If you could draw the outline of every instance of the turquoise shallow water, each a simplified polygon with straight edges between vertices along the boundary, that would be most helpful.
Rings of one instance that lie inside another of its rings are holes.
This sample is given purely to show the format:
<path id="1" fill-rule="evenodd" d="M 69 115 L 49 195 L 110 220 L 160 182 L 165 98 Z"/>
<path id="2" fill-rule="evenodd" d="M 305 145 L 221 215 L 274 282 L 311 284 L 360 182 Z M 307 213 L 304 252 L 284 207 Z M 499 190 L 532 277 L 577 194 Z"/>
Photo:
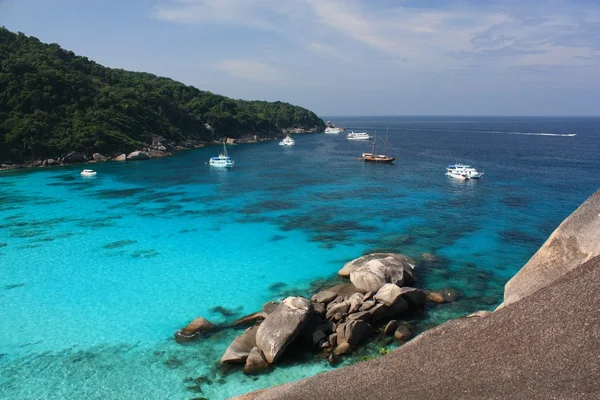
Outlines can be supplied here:
<path id="1" fill-rule="evenodd" d="M 200 314 L 220 324 L 260 308 L 263 303 L 290 293 L 309 294 L 311 281 L 333 277 L 344 262 L 376 249 L 396 250 L 418 259 L 418 285 L 432 289 L 454 286 L 464 295 L 454 304 L 430 308 L 415 324 L 417 331 L 481 308 L 492 308 L 501 300 L 503 284 L 526 262 L 554 228 L 599 186 L 600 164 L 596 151 L 600 146 L 600 119 L 516 118 L 360 118 L 335 119 L 336 123 L 358 131 L 390 128 L 390 152 L 400 157 L 396 165 L 366 165 L 356 159 L 369 145 L 349 142 L 341 135 L 296 135 L 296 147 L 283 149 L 275 142 L 230 147 L 237 168 L 227 171 L 210 169 L 205 163 L 216 151 L 214 147 L 179 153 L 172 158 L 140 162 L 96 164 L 97 178 L 80 178 L 81 166 L 0 173 L 0 369 L 0 398 L 22 399 L 107 398 L 181 399 L 200 397 L 217 399 L 307 376 L 330 369 L 327 363 L 309 355 L 306 362 L 298 365 L 288 358 L 269 375 L 251 378 L 216 363 L 237 331 L 226 330 L 186 347 L 173 342 L 172 333 Z M 459 182 L 443 176 L 446 164 L 456 161 L 472 163 L 487 173 L 482 181 Z M 422 260 L 425 252 L 437 255 L 437 261 Z M 538 133 L 578 134 L 574 136 L 546 136 Z"/>

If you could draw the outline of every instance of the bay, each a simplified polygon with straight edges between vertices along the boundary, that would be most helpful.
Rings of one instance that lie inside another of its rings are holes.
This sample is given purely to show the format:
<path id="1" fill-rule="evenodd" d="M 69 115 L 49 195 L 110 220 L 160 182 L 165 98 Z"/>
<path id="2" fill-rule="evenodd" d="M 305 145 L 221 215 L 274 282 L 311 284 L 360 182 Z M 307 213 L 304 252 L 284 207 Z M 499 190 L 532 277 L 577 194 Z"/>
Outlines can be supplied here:
<path id="1" fill-rule="evenodd" d="M 175 345 L 171 334 L 198 315 L 220 324 L 259 309 L 264 302 L 292 294 L 308 294 L 314 280 L 332 278 L 345 262 L 370 251 L 385 250 L 401 252 L 421 261 L 416 271 L 420 286 L 430 289 L 456 287 L 463 295 L 456 303 L 429 308 L 418 326 L 420 330 L 482 308 L 493 309 L 502 299 L 503 284 L 528 260 L 560 222 L 597 189 L 600 178 L 600 118 L 498 117 L 328 117 L 348 130 L 389 133 L 389 153 L 398 157 L 395 165 L 370 165 L 356 159 L 372 144 L 348 141 L 344 135 L 309 134 L 295 135 L 296 145 L 287 149 L 274 142 L 230 146 L 229 151 L 237 166 L 232 170 L 211 169 L 205 162 L 218 151 L 215 146 L 179 153 L 170 158 L 138 162 L 94 164 L 98 176 L 87 180 L 79 175 L 82 166 L 0 172 L 0 370 L 0 397 L 15 399 L 112 398 L 127 399 L 206 398 L 219 399 L 300 378 L 330 369 L 326 361 L 308 354 L 302 364 L 286 359 L 269 374 L 253 378 L 217 363 L 236 331 L 221 331 L 192 345 Z M 466 162 L 486 172 L 481 181 L 460 182 L 444 176 L 447 163 Z M 434 261 L 423 259 L 424 252 L 437 256 Z M 360 355 L 378 351 L 377 343 Z"/>

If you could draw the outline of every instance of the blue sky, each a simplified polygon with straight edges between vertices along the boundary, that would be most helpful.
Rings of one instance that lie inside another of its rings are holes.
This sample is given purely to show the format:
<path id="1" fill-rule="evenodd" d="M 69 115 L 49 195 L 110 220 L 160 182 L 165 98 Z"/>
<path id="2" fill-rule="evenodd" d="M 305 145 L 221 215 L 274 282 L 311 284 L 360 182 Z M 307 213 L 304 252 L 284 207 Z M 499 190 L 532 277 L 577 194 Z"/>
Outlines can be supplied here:
<path id="1" fill-rule="evenodd" d="M 53 42 L 105 65 L 167 76 L 202 89 L 236 98 L 285 101 L 304 106 L 322 115 L 600 115 L 600 1 L 514 0 L 445 1 L 441 0 L 169 0 L 0 0 L 0 25 L 35 36 L 45 42 Z"/>

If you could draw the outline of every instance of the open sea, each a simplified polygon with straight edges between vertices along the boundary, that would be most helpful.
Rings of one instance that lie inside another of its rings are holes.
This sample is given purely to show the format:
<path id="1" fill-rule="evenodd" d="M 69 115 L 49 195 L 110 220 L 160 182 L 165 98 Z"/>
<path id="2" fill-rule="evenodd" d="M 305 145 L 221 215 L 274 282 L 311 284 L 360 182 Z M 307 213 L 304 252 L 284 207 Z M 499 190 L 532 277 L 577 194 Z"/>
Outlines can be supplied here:
<path id="1" fill-rule="evenodd" d="M 413 325 L 416 332 L 481 309 L 492 309 L 502 301 L 503 286 L 528 260 L 560 222 L 600 186 L 600 118 L 473 117 L 325 117 L 348 129 L 384 135 L 389 127 L 389 154 L 399 157 L 395 165 L 364 164 L 356 158 L 371 148 L 371 142 L 349 141 L 343 135 L 295 134 L 296 146 L 286 149 L 274 141 L 228 147 L 236 166 L 233 170 L 211 169 L 205 162 L 218 152 L 216 146 L 181 152 L 169 158 L 138 162 L 94 164 L 97 178 L 81 178 L 79 166 L 0 172 L 0 399 L 220 399 L 331 370 L 326 360 L 310 354 L 300 364 L 288 357 L 269 374 L 248 378 L 237 368 L 221 367 L 218 362 L 226 347 L 242 331 L 223 330 L 185 346 L 174 343 L 173 333 L 199 315 L 221 324 L 260 309 L 263 303 L 291 294 L 309 296 L 326 279 L 332 279 L 345 262 L 369 252 L 386 250 L 404 253 L 419 261 L 416 271 L 418 286 L 430 289 L 454 287 L 463 295 L 454 303 L 430 307 Z M 464 162 L 486 172 L 481 181 L 460 181 L 444 176 L 447 163 Z M 381 343 L 375 343 L 340 364 L 344 366 L 380 349 Z"/>

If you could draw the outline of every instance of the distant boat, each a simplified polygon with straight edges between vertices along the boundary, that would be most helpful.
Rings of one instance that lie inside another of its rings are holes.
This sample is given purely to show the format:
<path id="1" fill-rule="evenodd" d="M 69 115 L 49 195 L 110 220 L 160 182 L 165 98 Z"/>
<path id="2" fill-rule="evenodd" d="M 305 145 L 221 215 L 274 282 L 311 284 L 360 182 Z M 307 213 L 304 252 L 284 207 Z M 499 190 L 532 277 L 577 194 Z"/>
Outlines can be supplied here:
<path id="1" fill-rule="evenodd" d="M 379 163 L 385 163 L 389 164 L 393 163 L 396 159 L 395 157 L 388 156 L 387 152 L 388 142 L 388 134 L 386 129 L 385 151 L 385 154 L 376 154 L 376 147 L 377 139 L 376 132 L 374 136 L 372 152 L 370 153 L 362 153 L 362 159 L 364 162 Z"/>
<path id="2" fill-rule="evenodd" d="M 234 168 L 234 161 L 228 156 L 226 146 L 226 139 L 223 139 L 223 152 L 216 157 L 211 157 L 209 161 L 209 165 L 214 167 L 225 168 Z"/>
<path id="3" fill-rule="evenodd" d="M 344 128 L 332 127 L 327 127 L 324 132 L 324 133 L 329 134 L 338 134 L 343 133 L 345 129 Z"/>
<path id="4" fill-rule="evenodd" d="M 96 176 L 97 174 L 97 172 L 93 170 L 89 169 L 84 169 L 80 174 L 81 176 L 88 177 Z"/>
<path id="5" fill-rule="evenodd" d="M 347 134 L 347 139 L 350 140 L 369 140 L 372 138 L 368 133 L 364 132 L 360 132 L 354 133 L 356 132 L 351 132 Z"/>
<path id="6" fill-rule="evenodd" d="M 287 135 L 286 138 L 285 138 L 280 142 L 279 143 L 280 146 L 291 146 L 295 145 L 295 141 L 294 140 L 291 136 Z"/>
<path id="7" fill-rule="evenodd" d="M 469 165 L 457 164 L 450 164 L 446 169 L 446 174 L 444 174 L 453 178 L 464 180 L 474 179 L 478 179 L 483 176 L 484 172 L 480 172 L 475 169 Z"/>

